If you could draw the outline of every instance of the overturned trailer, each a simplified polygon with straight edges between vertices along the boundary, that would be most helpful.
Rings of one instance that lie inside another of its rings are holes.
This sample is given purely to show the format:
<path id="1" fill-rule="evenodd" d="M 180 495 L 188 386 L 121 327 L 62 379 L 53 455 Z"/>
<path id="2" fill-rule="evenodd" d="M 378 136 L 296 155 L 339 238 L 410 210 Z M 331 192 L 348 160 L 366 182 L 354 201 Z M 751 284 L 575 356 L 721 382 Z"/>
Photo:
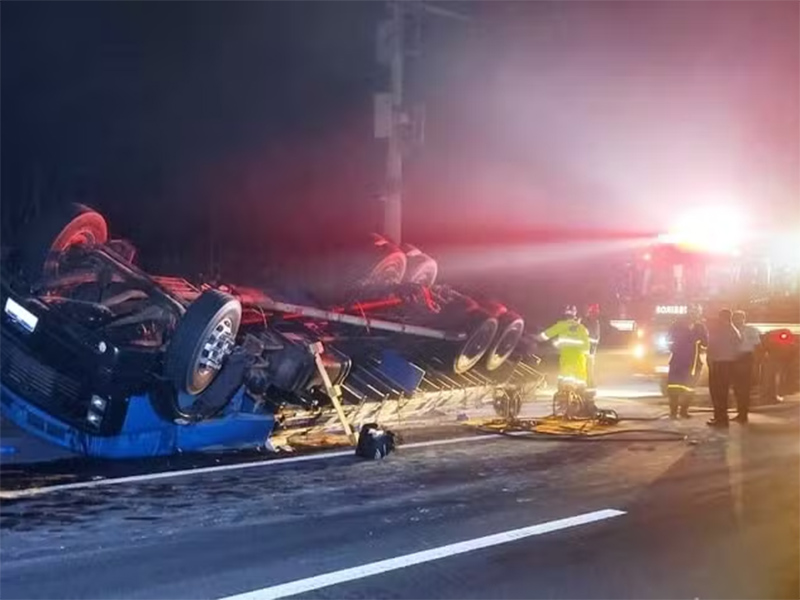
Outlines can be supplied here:
<path id="1" fill-rule="evenodd" d="M 182 452 L 266 447 L 275 430 L 297 428 L 344 431 L 355 441 L 353 430 L 366 423 L 402 419 L 404 423 L 483 404 L 493 404 L 505 414 L 518 412 L 521 397 L 541 384 L 537 358 L 525 342 L 523 318 L 499 303 L 477 301 L 439 283 L 437 262 L 414 247 L 399 248 L 377 235 L 350 272 L 328 286 L 320 301 L 299 303 L 263 287 L 193 283 L 181 278 L 151 276 L 135 265 L 135 250 L 129 242 L 110 239 L 104 217 L 86 206 L 73 205 L 40 218 L 2 260 L 1 414 L 31 434 L 79 454 L 113 458 L 167 455 Z"/>

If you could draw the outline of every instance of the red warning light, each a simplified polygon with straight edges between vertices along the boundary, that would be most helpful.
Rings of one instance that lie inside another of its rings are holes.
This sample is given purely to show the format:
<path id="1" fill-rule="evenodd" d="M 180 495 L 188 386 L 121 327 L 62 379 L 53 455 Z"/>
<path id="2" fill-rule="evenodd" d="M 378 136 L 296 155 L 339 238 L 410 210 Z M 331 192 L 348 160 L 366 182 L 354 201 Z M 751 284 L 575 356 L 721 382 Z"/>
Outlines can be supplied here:
<path id="1" fill-rule="evenodd" d="M 790 331 L 783 330 L 781 331 L 776 331 L 772 332 L 770 336 L 773 341 L 773 343 L 781 345 L 790 344 L 792 343 L 793 339 Z"/>

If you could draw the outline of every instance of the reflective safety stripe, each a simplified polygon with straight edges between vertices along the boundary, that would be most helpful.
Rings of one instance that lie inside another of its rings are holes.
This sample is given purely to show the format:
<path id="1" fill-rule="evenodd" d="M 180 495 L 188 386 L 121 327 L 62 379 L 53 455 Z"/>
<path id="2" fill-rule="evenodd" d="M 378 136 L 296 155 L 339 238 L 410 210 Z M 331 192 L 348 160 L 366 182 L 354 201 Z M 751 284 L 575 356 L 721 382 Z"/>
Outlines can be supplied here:
<path id="1" fill-rule="evenodd" d="M 554 343 L 555 346 L 583 346 L 585 343 L 585 341 L 577 338 L 571 338 L 559 337 Z"/>
<path id="2" fill-rule="evenodd" d="M 568 383 L 579 385 L 584 385 L 587 383 L 583 379 L 571 376 L 567 376 L 559 375 L 558 380 L 559 382 Z"/>
<path id="3" fill-rule="evenodd" d="M 590 343 L 594 343 L 595 344 L 599 343 L 599 338 L 589 338 Z"/>
<path id="4" fill-rule="evenodd" d="M 691 372 L 691 376 L 695 376 L 698 363 L 699 356 L 701 345 L 701 341 L 695 341 L 695 349 L 692 366 Z"/>
<path id="5" fill-rule="evenodd" d="M 677 389 L 682 391 L 693 392 L 694 388 L 687 386 L 679 384 L 668 384 L 667 387 L 669 389 Z"/>

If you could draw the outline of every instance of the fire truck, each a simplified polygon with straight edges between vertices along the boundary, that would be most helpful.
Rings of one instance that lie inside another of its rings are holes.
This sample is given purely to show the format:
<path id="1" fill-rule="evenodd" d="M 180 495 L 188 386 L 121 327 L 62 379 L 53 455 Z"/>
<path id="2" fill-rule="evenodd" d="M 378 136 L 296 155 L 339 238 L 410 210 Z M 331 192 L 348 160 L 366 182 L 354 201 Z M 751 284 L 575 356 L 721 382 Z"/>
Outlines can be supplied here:
<path id="1" fill-rule="evenodd" d="M 745 310 L 749 324 L 761 331 L 763 344 L 757 353 L 754 378 L 763 399 L 780 397 L 800 390 L 800 250 L 800 236 L 776 235 L 751 240 L 747 243 L 721 247 L 697 242 L 686 236 L 669 234 L 660 236 L 630 257 L 620 272 L 616 287 L 617 307 L 611 326 L 630 335 L 627 342 L 635 373 L 658 380 L 664 392 L 670 354 L 668 330 L 678 317 L 688 314 L 693 307 L 700 309 L 704 319 L 713 318 L 721 308 Z M 703 368 L 700 385 L 707 384 L 707 369 Z"/>

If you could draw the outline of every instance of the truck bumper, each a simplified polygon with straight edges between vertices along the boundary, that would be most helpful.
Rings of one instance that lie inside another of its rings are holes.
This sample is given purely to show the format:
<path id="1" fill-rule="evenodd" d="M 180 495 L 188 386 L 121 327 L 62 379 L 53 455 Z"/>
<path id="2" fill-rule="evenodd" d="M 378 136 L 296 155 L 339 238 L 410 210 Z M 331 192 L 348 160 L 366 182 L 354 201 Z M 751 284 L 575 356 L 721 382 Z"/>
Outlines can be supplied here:
<path id="1" fill-rule="evenodd" d="M 40 439 L 80 455 L 103 458 L 139 458 L 171 455 L 181 452 L 246 449 L 264 446 L 272 432 L 274 425 L 274 415 L 249 412 L 249 402 L 240 391 L 220 418 L 189 425 L 181 425 L 167 421 L 158 416 L 153 408 L 148 395 L 135 396 L 128 398 L 129 408 L 121 432 L 113 436 L 98 436 L 81 431 L 53 417 L 4 386 L 0 384 L 0 406 L 3 416 L 28 433 Z"/>

